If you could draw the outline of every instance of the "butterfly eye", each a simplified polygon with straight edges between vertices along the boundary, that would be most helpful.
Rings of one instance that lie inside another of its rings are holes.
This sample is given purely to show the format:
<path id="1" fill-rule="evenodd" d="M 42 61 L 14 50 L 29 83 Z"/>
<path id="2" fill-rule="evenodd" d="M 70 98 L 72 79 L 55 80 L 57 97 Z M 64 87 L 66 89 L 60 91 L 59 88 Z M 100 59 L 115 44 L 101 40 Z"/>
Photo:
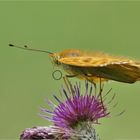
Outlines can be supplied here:
<path id="1" fill-rule="evenodd" d="M 58 65 L 60 65 L 59 58 L 60 60 L 60 56 L 55 56 L 54 59 L 54 63 Z"/>

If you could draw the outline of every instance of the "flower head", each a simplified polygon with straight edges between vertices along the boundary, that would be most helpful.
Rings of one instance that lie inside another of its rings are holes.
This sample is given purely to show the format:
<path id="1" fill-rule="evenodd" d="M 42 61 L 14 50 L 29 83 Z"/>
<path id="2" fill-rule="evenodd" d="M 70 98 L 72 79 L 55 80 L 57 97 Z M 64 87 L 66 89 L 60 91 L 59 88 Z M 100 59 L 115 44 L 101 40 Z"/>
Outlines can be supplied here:
<path id="1" fill-rule="evenodd" d="M 21 135 L 21 138 L 24 139 L 46 139 L 44 138 L 49 139 L 54 139 L 54 136 L 51 132 L 51 128 L 45 127 L 34 127 L 32 128 L 28 128 L 25 130 L 24 131 Z"/>
<path id="2" fill-rule="evenodd" d="M 28 128 L 23 131 L 20 137 L 21 140 L 30 140 L 35 139 L 40 140 L 38 139 L 42 140 L 40 139 L 53 140 L 68 140 L 69 136 L 69 133 L 70 131 L 65 130 L 65 132 L 63 128 L 61 128 L 54 126 L 50 126 L 48 127 L 38 127 Z"/>
<path id="3" fill-rule="evenodd" d="M 51 120 L 54 124 L 54 126 L 71 130 L 71 129 L 76 131 L 72 134 L 76 139 L 77 136 L 84 137 L 87 135 L 87 138 L 93 138 L 93 140 L 97 140 L 97 136 L 94 129 L 93 124 L 98 124 L 98 120 L 109 115 L 109 113 L 106 106 L 102 100 L 100 96 L 102 95 L 98 94 L 97 96 L 93 90 L 93 88 L 92 84 L 89 88 L 89 83 L 86 82 L 85 87 L 85 92 L 83 93 L 81 89 L 80 84 L 75 84 L 74 86 L 70 83 L 66 83 L 66 87 L 68 88 L 62 88 L 61 95 L 62 95 L 62 99 L 61 100 L 56 96 L 54 94 L 54 98 L 57 100 L 58 104 L 59 105 L 54 104 L 52 101 L 48 100 L 47 101 L 52 110 L 50 110 L 42 108 L 42 111 L 48 114 L 43 115 L 46 119 Z M 92 135 L 92 136 L 89 135 L 93 134 Z"/>
<path id="4" fill-rule="evenodd" d="M 59 103 L 58 106 L 49 101 L 48 102 L 50 106 L 53 106 L 53 110 L 51 111 L 46 109 L 42 109 L 43 113 L 44 112 L 50 113 L 52 117 L 51 118 L 52 121 L 56 126 L 68 128 L 72 128 L 82 122 L 86 122 L 97 123 L 99 119 L 109 115 L 109 112 L 107 112 L 107 108 L 106 107 L 101 100 L 100 96 L 95 94 L 93 91 L 92 86 L 91 84 L 90 90 L 87 82 L 86 85 L 86 92 L 84 93 L 81 92 L 80 85 L 77 84 L 73 86 L 71 84 L 70 87 L 67 91 L 64 87 L 63 90 L 62 88 L 63 94 L 66 98 L 64 102 L 57 98 L 59 97 L 54 96 L 55 98 L 58 102 Z M 49 118 L 49 116 L 44 116 L 47 118 Z"/>

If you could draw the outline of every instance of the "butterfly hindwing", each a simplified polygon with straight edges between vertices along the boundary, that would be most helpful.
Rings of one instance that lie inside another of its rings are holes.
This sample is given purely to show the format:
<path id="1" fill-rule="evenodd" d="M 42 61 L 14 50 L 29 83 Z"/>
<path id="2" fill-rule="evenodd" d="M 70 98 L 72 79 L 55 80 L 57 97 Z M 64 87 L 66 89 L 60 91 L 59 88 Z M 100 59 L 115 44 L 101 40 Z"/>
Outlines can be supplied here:
<path id="1" fill-rule="evenodd" d="M 135 63 L 134 61 L 126 59 L 108 58 L 104 57 L 106 58 L 94 57 L 87 56 L 85 57 L 77 57 L 61 58 L 59 61 L 63 64 L 61 65 L 66 65 L 70 67 L 75 73 L 87 76 L 88 77 L 90 77 L 90 79 L 100 77 L 109 80 L 113 80 L 121 82 L 132 83 L 137 82 L 135 81 L 140 80 L 140 65 L 139 63 Z"/>

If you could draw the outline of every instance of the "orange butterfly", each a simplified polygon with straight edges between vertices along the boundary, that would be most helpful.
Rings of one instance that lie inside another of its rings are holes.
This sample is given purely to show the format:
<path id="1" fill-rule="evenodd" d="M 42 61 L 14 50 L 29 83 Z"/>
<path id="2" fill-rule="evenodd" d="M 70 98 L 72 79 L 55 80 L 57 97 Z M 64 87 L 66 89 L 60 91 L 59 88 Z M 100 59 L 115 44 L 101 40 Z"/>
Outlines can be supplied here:
<path id="1" fill-rule="evenodd" d="M 27 47 L 28 46 L 23 47 L 15 46 L 16 45 L 9 44 L 10 46 L 15 47 L 16 47 L 28 50 L 38 51 L 42 52 L 49 53 L 49 55 L 52 59 L 53 62 L 58 66 L 59 66 L 65 70 L 69 75 L 65 75 L 68 77 L 77 77 L 81 79 L 85 79 L 91 82 L 91 83 L 95 83 L 99 81 L 99 80 L 103 81 L 112 80 L 120 82 L 129 83 L 133 83 L 140 80 L 140 62 L 139 62 L 129 59 L 126 58 L 113 56 L 102 53 L 94 53 L 86 52 L 78 50 L 66 50 L 59 53 L 52 53 L 47 51 L 39 50 L 32 49 Z"/>

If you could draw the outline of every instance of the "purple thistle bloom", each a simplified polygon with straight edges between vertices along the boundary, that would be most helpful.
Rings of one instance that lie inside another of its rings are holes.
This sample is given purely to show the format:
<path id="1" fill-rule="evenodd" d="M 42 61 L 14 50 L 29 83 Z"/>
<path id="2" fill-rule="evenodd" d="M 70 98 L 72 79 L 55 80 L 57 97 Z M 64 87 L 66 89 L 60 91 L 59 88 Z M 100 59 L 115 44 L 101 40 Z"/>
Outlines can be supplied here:
<path id="1" fill-rule="evenodd" d="M 24 131 L 21 135 L 21 137 L 20 135 L 21 139 L 54 139 L 53 133 L 52 135 L 51 133 L 51 129 L 46 127 L 34 127 L 32 128 L 28 128 L 25 130 Z"/>
<path id="2" fill-rule="evenodd" d="M 49 115 L 45 115 L 43 116 L 47 119 L 49 119 L 49 117 L 54 124 L 56 126 L 64 128 L 73 128 L 77 125 L 82 122 L 88 122 L 95 123 L 97 124 L 99 119 L 105 117 L 109 115 L 109 112 L 107 112 L 107 109 L 105 105 L 101 101 L 99 94 L 97 95 L 94 94 L 92 88 L 92 84 L 89 91 L 89 86 L 87 82 L 86 84 L 86 92 L 84 93 L 82 93 L 80 89 L 80 85 L 76 84 L 75 86 L 70 85 L 67 90 L 67 91 L 63 88 L 62 90 L 64 95 L 66 98 L 66 100 L 65 101 L 61 101 L 55 96 L 54 96 L 56 100 L 57 100 L 59 104 L 58 106 L 54 104 L 50 101 L 48 101 L 48 103 L 52 108 L 53 106 L 53 111 L 48 110 L 46 109 L 42 109 L 42 111 L 48 113 Z M 50 118 L 49 114 L 52 117 Z"/>
<path id="3" fill-rule="evenodd" d="M 43 139 L 50 140 L 68 140 L 69 136 L 67 135 L 71 135 L 68 133 L 71 131 L 67 130 L 69 131 L 65 130 L 65 132 L 63 128 L 61 128 L 53 126 L 49 126 L 51 127 L 38 127 L 28 128 L 24 130 L 20 136 L 20 140 L 30 140 L 35 139 L 39 140 Z"/>
<path id="4" fill-rule="evenodd" d="M 48 120 L 53 122 L 55 127 L 56 126 L 61 128 L 65 128 L 67 130 L 74 130 L 72 134 L 71 132 L 70 138 L 76 139 L 87 140 L 85 139 L 95 140 L 99 140 L 98 136 L 97 135 L 93 126 L 94 124 L 98 124 L 99 119 L 104 117 L 109 116 L 110 113 L 109 113 L 105 104 L 102 100 L 101 98 L 101 94 L 100 93 L 96 95 L 93 90 L 92 84 L 89 88 L 89 85 L 86 81 L 85 88 L 85 92 L 84 94 L 81 90 L 80 85 L 77 84 L 73 86 L 70 82 L 66 82 L 66 88 L 62 88 L 61 95 L 63 100 L 61 100 L 56 96 L 54 94 L 54 97 L 58 103 L 58 105 L 54 104 L 51 100 L 47 100 L 47 102 L 52 109 L 53 110 L 50 110 L 42 108 L 42 111 L 48 115 L 41 115 Z M 101 91 L 99 92 L 102 92 L 102 88 Z"/>

